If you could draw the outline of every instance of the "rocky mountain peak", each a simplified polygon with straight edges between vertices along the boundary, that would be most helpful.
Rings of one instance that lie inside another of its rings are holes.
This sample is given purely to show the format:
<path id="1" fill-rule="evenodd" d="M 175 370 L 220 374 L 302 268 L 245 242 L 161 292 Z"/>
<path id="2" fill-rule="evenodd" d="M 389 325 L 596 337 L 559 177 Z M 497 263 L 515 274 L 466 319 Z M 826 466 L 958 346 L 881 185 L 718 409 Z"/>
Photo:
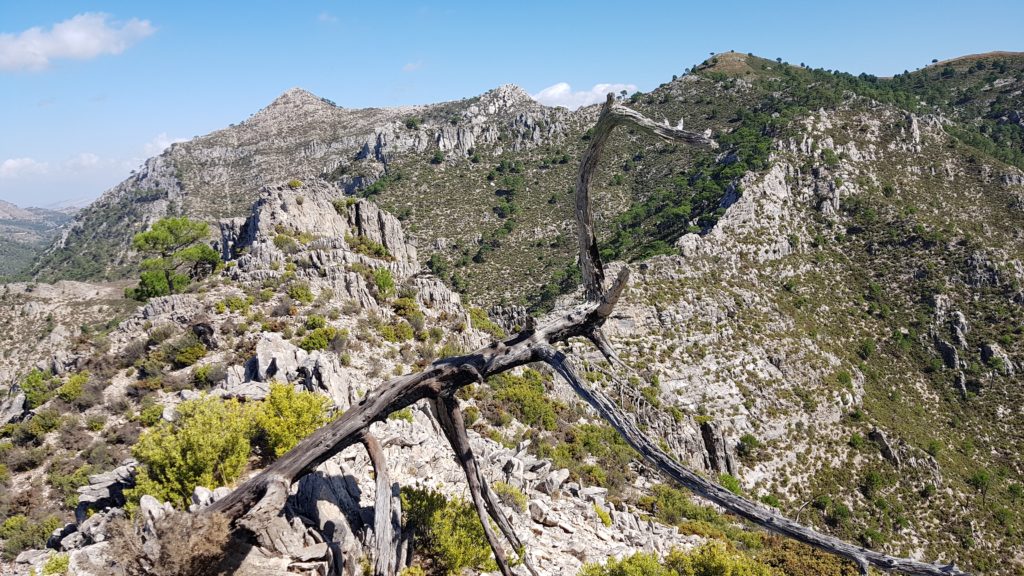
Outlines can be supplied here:
<path id="1" fill-rule="evenodd" d="M 528 93 L 520 87 L 514 84 L 505 84 L 489 91 L 481 96 L 481 103 L 488 105 L 494 105 L 499 111 L 504 110 L 509 110 L 524 103 L 532 103 L 536 104 Z"/>
<path id="2" fill-rule="evenodd" d="M 267 106 L 255 114 L 253 118 L 259 117 L 315 113 L 317 111 L 338 108 L 326 100 L 302 88 L 294 87 L 284 92 L 276 98 Z"/>

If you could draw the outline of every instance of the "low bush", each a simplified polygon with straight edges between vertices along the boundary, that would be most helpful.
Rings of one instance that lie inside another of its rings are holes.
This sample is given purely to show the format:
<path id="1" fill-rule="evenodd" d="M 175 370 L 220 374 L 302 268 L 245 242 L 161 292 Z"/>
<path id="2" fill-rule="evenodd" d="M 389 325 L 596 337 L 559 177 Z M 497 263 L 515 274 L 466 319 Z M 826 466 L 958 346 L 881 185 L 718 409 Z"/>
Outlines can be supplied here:
<path id="1" fill-rule="evenodd" d="M 19 385 L 26 398 L 25 402 L 28 409 L 33 409 L 39 407 L 51 398 L 56 387 L 60 385 L 59 381 L 55 381 L 50 374 L 38 369 L 35 369 L 27 374 L 20 382 Z"/>
<path id="2" fill-rule="evenodd" d="M 73 403 L 80 399 L 83 393 L 85 384 L 89 381 L 89 372 L 80 372 L 70 376 L 65 383 L 58 388 L 56 392 L 57 396 L 66 402 Z"/>
<path id="3" fill-rule="evenodd" d="M 51 556 L 44 564 L 42 568 L 42 576 L 62 576 L 68 573 L 69 568 L 70 558 L 68 554 L 64 553 L 59 553 Z"/>
<path id="4" fill-rule="evenodd" d="M 328 422 L 328 410 L 329 401 L 325 396 L 305 391 L 297 391 L 291 384 L 272 383 L 267 397 L 259 406 L 255 424 L 268 449 L 276 458 L 289 451 L 301 440 Z"/>
<path id="5" fill-rule="evenodd" d="M 315 329 L 308 333 L 300 342 L 299 347 L 307 351 L 320 350 L 326 350 L 332 341 L 339 334 L 335 328 L 328 326 L 323 326 Z"/>
<path id="6" fill-rule="evenodd" d="M 512 508 L 521 513 L 525 511 L 527 507 L 527 498 L 520 489 L 510 484 L 500 481 L 496 481 L 491 486 L 495 493 L 503 504 Z"/>
<path id="7" fill-rule="evenodd" d="M 178 417 L 174 423 L 161 422 L 141 435 L 131 451 L 140 464 L 136 479 L 136 486 L 126 491 L 129 501 L 138 502 L 142 495 L 149 494 L 163 501 L 168 501 L 177 506 L 187 506 L 195 486 L 216 487 L 232 483 L 244 469 L 249 455 L 252 424 L 246 407 L 233 400 L 226 401 L 211 397 L 183 402 L 178 408 Z"/>
<path id="8" fill-rule="evenodd" d="M 661 562 L 655 554 L 638 553 L 620 560 L 611 559 L 606 565 L 586 564 L 580 572 L 580 576 L 778 576 L 776 572 L 770 567 L 755 560 L 719 542 L 710 542 L 688 552 L 673 550 Z"/>
<path id="9" fill-rule="evenodd" d="M 502 328 L 491 320 L 483 309 L 474 307 L 469 309 L 470 319 L 474 328 L 485 332 L 497 339 L 504 338 L 506 334 Z"/>
<path id="10" fill-rule="evenodd" d="M 294 282 L 287 288 L 287 295 L 294 300 L 308 305 L 314 301 L 314 296 L 308 284 L 303 282 Z"/>
<path id="11" fill-rule="evenodd" d="M 47 539 L 52 532 L 63 524 L 59 518 L 52 516 L 40 520 L 36 519 L 31 519 L 21 514 L 8 517 L 0 526 L 0 539 L 4 540 L 2 556 L 9 560 L 14 558 L 21 552 L 28 549 L 41 549 L 45 547 Z"/>
<path id="12" fill-rule="evenodd" d="M 267 455 L 274 457 L 284 454 L 303 438 L 327 422 L 328 398 L 311 392 L 297 391 L 290 384 L 271 383 L 269 396 L 262 402 L 246 404 L 207 396 L 178 405 L 176 420 L 172 423 L 161 420 L 140 435 L 131 452 L 140 463 L 135 487 L 126 491 L 129 501 L 137 503 L 143 494 L 148 494 L 178 506 L 187 506 L 195 486 L 216 487 L 229 485 L 236 480 L 246 467 L 254 441 L 266 449 Z"/>
<path id="13" fill-rule="evenodd" d="M 560 407 L 557 403 L 549 399 L 541 372 L 527 368 L 520 377 L 509 373 L 503 373 L 489 379 L 488 383 L 494 391 L 493 398 L 498 403 L 500 407 L 510 412 L 526 425 L 538 427 L 548 430 L 554 430 L 558 411 Z"/>
<path id="14" fill-rule="evenodd" d="M 462 573 L 466 569 L 482 571 L 493 571 L 497 569 L 481 523 L 474 507 L 460 499 L 448 500 L 441 494 L 429 489 L 403 487 L 401 491 L 403 526 L 412 531 L 415 550 L 423 553 L 445 574 L 451 576 Z"/>

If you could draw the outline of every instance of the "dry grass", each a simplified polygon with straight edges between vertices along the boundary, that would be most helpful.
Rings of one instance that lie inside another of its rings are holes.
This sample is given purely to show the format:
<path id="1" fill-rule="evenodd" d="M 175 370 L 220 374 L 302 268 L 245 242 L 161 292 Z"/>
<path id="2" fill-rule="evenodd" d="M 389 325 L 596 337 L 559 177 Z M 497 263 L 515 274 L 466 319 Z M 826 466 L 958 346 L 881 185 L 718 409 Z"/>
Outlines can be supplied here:
<path id="1" fill-rule="evenodd" d="M 154 527 L 155 535 L 145 530 L 141 521 L 118 520 L 112 527 L 111 550 L 112 559 L 126 576 L 212 576 L 228 573 L 222 562 L 231 537 L 228 519 L 220 515 L 197 515 L 175 512 L 156 522 Z"/>

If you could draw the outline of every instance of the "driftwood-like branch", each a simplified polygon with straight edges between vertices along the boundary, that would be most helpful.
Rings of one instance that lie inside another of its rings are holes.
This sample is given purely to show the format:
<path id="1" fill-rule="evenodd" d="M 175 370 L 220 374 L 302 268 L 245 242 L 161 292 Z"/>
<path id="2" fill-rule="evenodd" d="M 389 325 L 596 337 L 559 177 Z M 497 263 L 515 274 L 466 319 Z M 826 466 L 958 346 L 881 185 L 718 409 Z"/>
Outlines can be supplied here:
<path id="1" fill-rule="evenodd" d="M 472 451 L 461 410 L 456 397 L 446 394 L 434 400 L 438 420 L 455 453 L 457 459 L 465 472 L 472 499 L 499 568 L 504 576 L 512 576 L 511 567 L 508 562 L 505 552 L 491 526 L 490 520 L 494 521 L 507 539 L 513 546 L 533 576 L 538 576 L 536 571 L 526 556 L 524 547 L 498 506 L 493 495 L 483 477 Z"/>
<path id="2" fill-rule="evenodd" d="M 385 457 L 381 446 L 376 437 L 369 433 L 365 433 L 361 441 L 366 449 L 373 467 L 376 481 L 376 486 L 374 508 L 374 531 L 375 543 L 374 576 L 390 576 L 396 572 L 397 541 L 394 532 L 392 510 L 392 491 Z"/>
<path id="3" fill-rule="evenodd" d="M 591 130 L 590 143 L 583 154 L 577 176 L 575 206 L 578 231 L 581 275 L 587 300 L 597 299 L 603 292 L 604 274 L 593 219 L 589 188 L 590 182 L 607 141 L 614 128 L 620 125 L 632 125 L 643 131 L 671 141 L 680 141 L 695 145 L 717 148 L 717 144 L 712 140 L 700 134 L 656 123 L 637 112 L 616 103 L 613 95 L 609 93 L 596 124 Z"/>
<path id="4" fill-rule="evenodd" d="M 423 372 L 394 379 L 374 390 L 339 418 L 318 430 L 273 464 L 201 513 L 222 514 L 237 525 L 259 533 L 260 524 L 283 506 L 287 486 L 345 448 L 360 441 L 366 445 L 378 476 L 377 520 L 378 549 L 389 530 L 390 504 L 381 495 L 390 494 L 381 451 L 367 431 L 370 425 L 424 398 L 434 402 L 438 419 L 466 475 L 475 506 L 503 575 L 511 574 L 503 550 L 487 520 L 489 516 L 522 557 L 524 549 L 497 504 L 473 456 L 455 394 L 459 388 L 519 366 L 541 361 L 549 365 L 653 466 L 688 489 L 759 526 L 854 561 L 866 572 L 867 566 L 925 576 L 965 575 L 952 565 L 942 566 L 884 555 L 820 533 L 731 492 L 681 465 L 642 433 L 629 416 L 600 390 L 590 388 L 577 376 L 568 358 L 554 346 L 574 338 L 588 338 L 614 367 L 630 370 L 618 357 L 600 328 L 612 313 L 627 284 L 630 269 L 623 267 L 611 288 L 604 289 L 604 274 L 592 219 L 589 184 L 612 129 L 621 124 L 630 124 L 645 132 L 670 140 L 714 146 L 713 142 L 700 135 L 653 122 L 642 115 L 615 103 L 609 94 L 582 159 L 577 184 L 576 216 L 579 229 L 580 259 L 586 302 L 538 326 L 532 324 L 517 334 L 465 355 L 438 360 Z M 391 576 L 395 564 L 381 561 L 375 568 L 377 575 Z"/>

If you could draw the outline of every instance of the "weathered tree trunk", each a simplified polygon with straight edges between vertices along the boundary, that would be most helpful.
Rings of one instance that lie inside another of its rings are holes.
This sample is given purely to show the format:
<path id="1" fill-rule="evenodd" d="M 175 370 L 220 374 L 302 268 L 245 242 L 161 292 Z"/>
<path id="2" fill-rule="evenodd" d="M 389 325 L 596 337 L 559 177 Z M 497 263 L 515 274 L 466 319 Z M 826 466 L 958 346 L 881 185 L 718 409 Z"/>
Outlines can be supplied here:
<path id="1" fill-rule="evenodd" d="M 681 465 L 639 430 L 632 418 L 599 390 L 590 388 L 577 376 L 569 358 L 554 346 L 577 337 L 588 338 L 614 366 L 627 370 L 600 329 L 613 310 L 628 281 L 629 271 L 625 266 L 609 289 L 604 289 L 604 274 L 594 230 L 588 186 L 606 141 L 616 125 L 628 124 L 666 139 L 704 145 L 716 146 L 704 136 L 656 123 L 620 105 L 609 94 L 582 160 L 577 181 L 576 206 L 582 276 L 586 302 L 538 327 L 530 327 L 513 336 L 465 355 L 438 360 L 424 372 L 397 378 L 371 392 L 341 417 L 320 429 L 274 463 L 202 512 L 206 514 L 224 514 L 238 525 L 258 533 L 262 523 L 282 509 L 288 486 L 345 448 L 360 441 L 365 444 L 377 474 L 377 561 L 374 572 L 379 576 L 394 574 L 394 544 L 390 529 L 390 493 L 382 451 L 368 431 L 370 425 L 424 398 L 434 402 L 440 424 L 465 472 L 474 503 L 502 574 L 511 575 L 506 554 L 487 520 L 492 518 L 517 552 L 523 552 L 522 543 L 504 518 L 474 459 L 454 394 L 459 388 L 513 368 L 536 362 L 547 363 L 657 470 L 692 491 L 763 528 L 854 561 L 866 573 L 868 565 L 914 575 L 965 575 L 952 564 L 945 566 L 892 557 L 844 542 L 781 516 L 777 512 L 735 494 Z M 527 557 L 525 561 L 531 572 L 535 572 Z"/>

